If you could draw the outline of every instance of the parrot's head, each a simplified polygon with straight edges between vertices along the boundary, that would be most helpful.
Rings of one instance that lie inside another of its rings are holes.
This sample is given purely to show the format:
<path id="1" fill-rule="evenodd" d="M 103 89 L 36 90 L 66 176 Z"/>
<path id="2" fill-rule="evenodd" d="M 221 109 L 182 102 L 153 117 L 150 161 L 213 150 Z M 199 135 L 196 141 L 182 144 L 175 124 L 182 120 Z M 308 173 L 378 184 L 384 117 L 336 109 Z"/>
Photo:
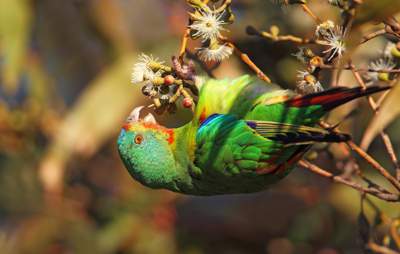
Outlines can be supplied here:
<path id="1" fill-rule="evenodd" d="M 166 188 L 177 192 L 178 171 L 177 173 L 175 158 L 172 149 L 172 145 L 174 142 L 174 131 L 158 124 L 152 114 L 149 114 L 141 120 L 140 116 L 140 112 L 143 107 L 138 107 L 132 111 L 122 128 L 118 141 L 118 150 L 121 158 L 132 177 L 141 183 L 152 188 Z"/>

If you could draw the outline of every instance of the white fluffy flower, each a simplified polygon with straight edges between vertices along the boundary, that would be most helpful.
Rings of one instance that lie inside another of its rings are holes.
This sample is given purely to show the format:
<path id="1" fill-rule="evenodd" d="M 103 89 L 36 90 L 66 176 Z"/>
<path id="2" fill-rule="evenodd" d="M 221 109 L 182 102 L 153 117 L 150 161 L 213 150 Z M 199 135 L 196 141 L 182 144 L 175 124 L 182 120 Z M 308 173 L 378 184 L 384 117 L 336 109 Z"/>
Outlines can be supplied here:
<path id="1" fill-rule="evenodd" d="M 328 60 L 330 61 L 336 54 L 339 57 L 341 57 L 346 49 L 346 47 L 344 39 L 344 35 L 342 29 L 338 26 L 334 29 L 329 31 L 329 32 L 325 37 L 324 35 L 324 39 L 329 47 L 328 49 L 323 52 L 326 53 L 331 53 L 331 55 Z"/>
<path id="2" fill-rule="evenodd" d="M 151 80 L 162 75 L 160 71 L 155 72 L 151 69 L 150 65 L 154 63 L 158 64 L 162 64 L 164 62 L 160 62 L 157 58 L 153 58 L 152 54 L 149 56 L 143 53 L 139 56 L 137 64 L 135 63 L 132 71 L 131 80 L 132 83 L 136 83 L 141 82 L 147 80 Z"/>
<path id="3" fill-rule="evenodd" d="M 209 62 L 219 62 L 229 57 L 233 52 L 233 48 L 226 45 L 227 44 L 222 45 L 219 44 L 204 48 L 200 48 L 197 53 L 199 57 L 202 61 Z"/>
<path id="4" fill-rule="evenodd" d="M 296 76 L 300 79 L 297 83 L 297 90 L 302 94 L 309 94 L 323 91 L 324 90 L 321 83 L 316 79 L 314 75 L 313 75 L 307 71 L 298 71 L 298 75 Z"/>
<path id="5" fill-rule="evenodd" d="M 396 49 L 396 44 L 392 42 L 389 41 L 386 45 L 384 51 L 383 50 L 383 55 L 387 58 L 392 58 L 393 56 L 392 52 Z"/>
<path id="6" fill-rule="evenodd" d="M 385 71 L 392 70 L 396 67 L 396 65 L 391 58 L 387 57 L 384 57 L 371 62 L 368 67 L 371 71 L 367 73 L 366 73 L 365 77 L 370 81 L 376 81 L 380 80 L 379 75 L 381 73 L 385 73 Z"/>
<path id="7" fill-rule="evenodd" d="M 189 27 L 190 29 L 195 31 L 194 36 L 197 37 L 201 37 L 204 41 L 217 38 L 222 35 L 221 34 L 221 30 L 225 30 L 222 26 L 227 23 L 222 20 L 224 13 L 224 12 L 217 14 L 219 13 L 214 13 L 211 11 L 200 11 L 200 15 L 198 15 L 194 16 L 195 20 L 193 22 Z"/>

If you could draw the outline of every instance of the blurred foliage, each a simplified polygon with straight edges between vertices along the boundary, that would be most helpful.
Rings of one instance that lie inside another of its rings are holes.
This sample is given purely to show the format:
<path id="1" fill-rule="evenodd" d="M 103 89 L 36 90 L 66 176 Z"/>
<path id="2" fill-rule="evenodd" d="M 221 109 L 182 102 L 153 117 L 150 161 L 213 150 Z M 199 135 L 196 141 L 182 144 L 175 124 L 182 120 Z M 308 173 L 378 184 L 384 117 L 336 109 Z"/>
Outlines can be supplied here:
<path id="1" fill-rule="evenodd" d="M 115 142 L 121 125 L 128 112 L 136 105 L 147 103 L 140 94 L 140 87 L 129 84 L 131 68 L 139 52 L 153 53 L 165 60 L 178 53 L 179 40 L 187 21 L 185 1 L 171 0 L 59 1 L 0 0 L 0 253 L 274 253 L 362 253 L 357 235 L 357 219 L 360 201 L 358 193 L 345 187 L 330 184 L 325 180 L 299 169 L 270 190 L 258 194 L 210 197 L 188 197 L 168 192 L 147 189 L 132 180 L 123 166 L 116 151 Z M 289 43 L 276 44 L 245 35 L 246 25 L 264 28 L 276 23 L 285 32 L 307 37 L 313 22 L 298 8 L 293 6 L 283 10 L 266 0 L 235 0 L 232 7 L 237 19 L 232 26 L 231 37 L 259 66 L 284 87 L 293 88 L 296 74 L 300 66 L 290 54 L 296 52 L 296 47 Z M 362 30 L 369 30 L 375 24 L 363 23 L 371 17 L 378 18 L 399 11 L 398 1 L 365 1 L 371 4 L 359 20 Z M 355 114 L 343 123 L 342 128 L 359 139 L 371 114 L 363 100 Z M 214 74 L 218 77 L 233 76 L 249 71 L 246 66 L 232 58 L 220 65 Z M 376 56 L 377 49 L 382 47 L 384 38 L 376 38 L 361 49 L 355 62 L 364 62 Z M 325 2 L 310 0 L 310 7 L 322 17 L 338 19 L 338 13 Z M 321 151 L 318 163 L 332 169 L 342 155 L 333 147 L 334 154 Z M 372 142 L 370 152 L 386 165 L 391 165 L 381 142 Z M 163 116 L 160 121 L 170 126 L 180 125 L 190 117 L 189 111 L 180 110 L 178 120 Z M 397 151 L 400 146 L 399 120 L 391 121 L 389 131 Z M 356 107 L 354 103 L 334 112 L 329 118 L 334 121 L 339 120 Z M 377 203 L 389 216 L 400 216 L 399 205 Z M 391 109 L 400 108 L 399 100 L 393 100 L 381 109 L 394 119 Z M 367 220 L 372 221 L 374 213 L 369 207 L 366 212 Z M 340 81 L 345 84 L 355 84 L 350 76 Z"/>
<path id="2" fill-rule="evenodd" d="M 392 122 L 397 118 L 400 113 L 400 109 L 398 99 L 400 96 L 400 86 L 396 83 L 393 89 L 383 103 L 380 110 L 380 113 L 376 115 L 370 124 L 364 136 L 362 143 L 364 148 L 367 149 L 373 139 L 377 136 L 379 132 L 383 130 Z"/>
<path id="3" fill-rule="evenodd" d="M 5 0 L 0 3 L 0 42 L 3 59 L 1 75 L 4 89 L 8 92 L 14 92 L 17 87 L 21 73 L 22 72 L 26 54 L 27 54 L 31 29 L 31 11 L 29 0 L 17 1 L 9 0 Z"/>

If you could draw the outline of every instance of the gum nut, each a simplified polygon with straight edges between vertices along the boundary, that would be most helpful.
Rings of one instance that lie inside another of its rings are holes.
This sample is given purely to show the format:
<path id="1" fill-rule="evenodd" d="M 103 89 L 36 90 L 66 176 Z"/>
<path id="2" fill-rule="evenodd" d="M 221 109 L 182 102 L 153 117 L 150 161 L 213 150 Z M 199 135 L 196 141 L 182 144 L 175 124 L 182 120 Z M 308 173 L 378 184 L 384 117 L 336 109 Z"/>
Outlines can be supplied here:
<path id="1" fill-rule="evenodd" d="M 171 85 L 175 82 L 175 78 L 171 75 L 168 75 L 164 77 L 164 84 L 167 85 Z"/>
<path id="2" fill-rule="evenodd" d="M 184 98 L 182 104 L 185 108 L 189 108 L 192 107 L 193 103 L 193 100 L 190 98 Z"/>

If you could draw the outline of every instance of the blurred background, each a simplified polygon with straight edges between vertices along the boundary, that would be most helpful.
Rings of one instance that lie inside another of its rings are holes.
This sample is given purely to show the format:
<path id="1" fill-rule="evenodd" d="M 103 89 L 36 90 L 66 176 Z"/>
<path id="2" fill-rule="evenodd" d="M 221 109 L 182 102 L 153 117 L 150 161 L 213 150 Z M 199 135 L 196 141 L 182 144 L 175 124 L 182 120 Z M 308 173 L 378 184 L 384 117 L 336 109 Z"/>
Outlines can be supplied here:
<path id="1" fill-rule="evenodd" d="M 84 0 L 0 0 L 0 252 L 5 254 L 14 253 L 236 253 L 315 253 L 324 254 L 347 253 L 363 253 L 359 238 L 357 218 L 360 208 L 360 195 L 356 191 L 330 182 L 299 168 L 281 182 L 263 193 L 212 197 L 191 197 L 160 190 L 151 190 L 132 180 L 120 161 L 116 147 L 116 140 L 123 121 L 133 107 L 150 103 L 140 94 L 140 86 L 130 84 L 130 71 L 140 52 L 152 54 L 169 63 L 170 57 L 178 53 L 181 36 L 187 22 L 187 7 L 184 0 L 120 0 L 106 1 Z M 297 71 L 304 68 L 291 54 L 297 51 L 296 45 L 289 43 L 274 43 L 246 35 L 245 29 L 248 24 L 266 30 L 272 25 L 278 25 L 282 32 L 307 37 L 313 36 L 313 21 L 297 7 L 281 8 L 265 0 L 235 0 L 233 5 L 236 21 L 227 35 L 244 51 L 276 82 L 286 88 L 294 88 Z M 342 129 L 351 133 L 358 143 L 372 113 L 363 99 L 334 111 L 329 118 L 334 124 L 357 107 L 350 118 L 343 122 Z M 315 148 L 318 153 L 316 163 L 335 172 L 335 166 L 347 158 L 337 147 L 320 145 Z M 365 67 L 370 59 L 377 57 L 386 44 L 386 38 L 377 38 L 360 48 L 355 61 Z M 232 57 L 213 71 L 216 77 L 231 77 L 250 72 L 236 57 Z M 323 1 L 314 0 L 309 5 L 322 18 L 338 21 L 340 12 Z M 388 168 L 392 167 L 381 141 L 377 139 L 368 151 Z M 167 124 L 177 126 L 190 117 L 190 113 L 181 108 L 178 115 L 159 117 Z M 388 130 L 398 154 L 400 150 L 400 121 L 396 120 L 389 126 Z M 387 216 L 395 217 L 400 215 L 399 205 L 373 200 Z M 341 85 L 356 86 L 351 76 L 344 73 L 340 80 Z M 366 164 L 362 164 L 367 175 L 386 185 Z M 359 27 L 357 31 L 371 31 L 377 24 L 373 22 Z M 373 209 L 365 207 L 369 219 L 374 217 Z M 329 85 L 329 74 L 323 84 Z"/>

